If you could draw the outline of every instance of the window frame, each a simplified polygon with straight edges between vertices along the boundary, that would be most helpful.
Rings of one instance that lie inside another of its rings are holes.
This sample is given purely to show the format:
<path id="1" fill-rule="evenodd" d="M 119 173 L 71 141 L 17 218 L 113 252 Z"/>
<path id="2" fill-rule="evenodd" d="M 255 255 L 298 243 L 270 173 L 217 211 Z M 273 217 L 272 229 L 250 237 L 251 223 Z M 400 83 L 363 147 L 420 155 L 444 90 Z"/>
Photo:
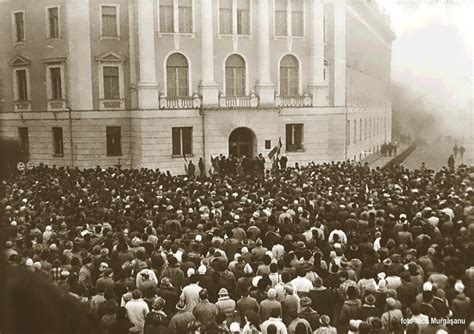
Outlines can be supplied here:
<path id="1" fill-rule="evenodd" d="M 248 63 L 246 59 L 242 54 L 238 53 L 231 53 L 224 58 L 223 71 L 223 91 L 226 97 L 232 97 L 236 98 L 248 96 L 249 94 L 248 70 Z M 243 59 L 244 65 L 244 73 L 245 77 L 244 84 L 245 85 L 244 90 L 244 96 L 241 96 L 227 95 L 227 61 L 228 61 L 230 57 L 234 56 L 234 55 L 238 56 Z"/>
<path id="2" fill-rule="evenodd" d="M 273 20 L 273 33 L 274 39 L 289 38 L 301 39 L 305 39 L 307 32 L 306 26 L 307 24 L 307 18 L 306 18 L 308 11 L 307 2 L 306 0 L 302 0 L 303 31 L 302 35 L 293 35 L 293 27 L 292 18 L 293 14 L 292 5 L 293 0 L 284 0 L 286 3 L 286 26 L 287 30 L 285 35 L 277 34 L 276 23 L 276 1 L 278 0 L 273 0 L 273 8 L 272 12 Z"/>
<path id="3" fill-rule="evenodd" d="M 27 39 L 26 38 L 26 12 L 27 11 L 23 10 L 12 11 L 12 39 L 13 43 L 18 44 L 25 44 Z M 17 13 L 22 13 L 23 23 L 22 28 L 23 38 L 22 40 L 18 40 L 17 27 L 16 14 L 19 14 Z"/>
<path id="4" fill-rule="evenodd" d="M 173 6 L 173 18 L 172 31 L 162 31 L 161 28 L 161 9 L 160 11 L 161 1 L 157 0 L 156 9 L 156 19 L 157 17 L 156 31 L 161 35 L 171 35 L 176 34 L 195 37 L 196 31 L 196 0 L 191 0 L 191 7 L 192 5 L 191 12 L 191 32 L 181 32 L 180 29 L 179 7 L 180 7 L 179 0 L 172 0 Z"/>
<path id="5" fill-rule="evenodd" d="M 63 157 L 64 155 L 64 135 L 63 128 L 61 127 L 52 127 L 52 140 L 53 154 L 51 154 L 55 157 Z M 56 145 L 56 136 L 60 133 L 60 142 L 59 151 L 57 146 Z M 59 129 L 60 131 L 60 132 L 56 133 Z"/>
<path id="6" fill-rule="evenodd" d="M 302 72 L 300 59 L 294 54 L 292 53 L 287 53 L 283 55 L 282 55 L 278 62 L 278 91 L 279 95 L 285 97 L 298 96 L 302 96 L 302 79 L 301 72 Z M 297 62 L 298 66 L 297 67 L 298 71 L 297 76 L 298 74 L 297 81 L 297 95 L 282 95 L 281 80 L 281 70 L 282 66 L 281 66 L 283 59 L 288 56 L 291 56 L 295 58 Z"/>
<path id="7" fill-rule="evenodd" d="M 122 143 L 122 127 L 120 126 L 106 126 L 106 156 L 109 157 L 119 157 L 123 156 Z M 116 151 L 113 149 L 113 145 L 114 144 L 110 143 L 111 146 L 109 146 L 109 138 L 110 140 L 114 137 L 113 136 L 118 134 L 118 148 Z M 118 130 L 118 132 L 114 134 L 113 132 Z M 108 149 L 111 148 L 111 150 Z M 109 136 L 110 133 L 110 138 Z"/>
<path id="8" fill-rule="evenodd" d="M 101 40 L 106 39 L 116 40 L 120 40 L 120 6 L 121 5 L 117 4 L 102 3 L 101 5 L 100 3 L 99 17 L 100 27 L 100 38 Z M 112 36 L 104 35 L 103 27 L 104 29 L 103 20 L 103 8 L 106 7 L 115 7 L 116 13 L 115 19 L 116 21 L 116 36 Z"/>
<path id="9" fill-rule="evenodd" d="M 61 37 L 61 21 L 60 8 L 59 4 L 54 6 L 49 6 L 45 7 L 46 23 L 46 37 L 48 40 L 53 39 L 60 39 Z M 56 8 L 57 10 L 57 36 L 51 36 L 51 31 L 50 14 L 50 10 Z"/>
<path id="10" fill-rule="evenodd" d="M 125 109 L 125 81 L 123 60 L 119 56 L 110 52 L 97 58 L 96 59 L 98 63 L 98 71 L 97 71 L 99 87 L 99 102 L 101 110 L 121 110 Z M 119 79 L 119 99 L 105 99 L 104 78 L 104 67 L 118 67 Z M 120 106 L 118 107 L 107 107 L 106 104 L 111 102 L 119 102 Z"/>
<path id="11" fill-rule="evenodd" d="M 186 56 L 183 52 L 179 51 L 173 51 L 170 53 L 165 57 L 163 66 L 164 68 L 163 72 L 164 74 L 164 96 L 166 97 L 170 97 L 168 93 L 168 62 L 171 56 L 175 54 L 179 54 L 183 56 L 187 61 L 187 82 L 188 80 L 187 89 L 187 95 L 185 96 L 176 96 L 172 98 L 178 98 L 191 97 L 192 95 L 192 86 L 191 67 L 191 63 L 189 57 Z"/>
<path id="12" fill-rule="evenodd" d="M 192 157 L 194 156 L 193 151 L 194 147 L 193 146 L 194 142 L 193 137 L 193 127 L 191 126 L 181 126 L 179 127 L 172 127 L 171 130 L 172 134 L 171 135 L 171 153 L 173 158 L 184 157 L 182 156 L 188 157 Z M 184 153 L 184 149 L 183 130 L 188 129 L 189 129 L 190 133 L 190 153 Z M 178 155 L 174 151 L 175 144 L 174 141 L 175 138 L 173 134 L 174 134 L 175 128 L 179 133 L 179 147 L 180 151 Z"/>
<path id="13" fill-rule="evenodd" d="M 286 152 L 303 152 L 305 151 L 304 140 L 304 123 L 289 123 L 285 124 L 285 146 Z M 297 127 L 301 129 L 301 142 L 299 145 L 294 143 L 295 139 L 295 135 Z M 290 143 L 287 135 L 288 133 L 288 127 L 294 128 L 293 129 L 292 134 L 293 138 L 291 138 Z M 291 146 L 302 146 L 299 148 L 292 149 Z"/>
<path id="14" fill-rule="evenodd" d="M 238 0 L 231 0 L 231 31 L 230 33 L 221 31 L 221 14 L 220 16 L 221 7 L 220 5 L 222 0 L 217 0 L 217 9 L 218 13 L 217 18 L 217 32 L 219 37 L 226 36 L 234 36 L 247 37 L 251 37 L 253 33 L 253 23 L 252 25 L 253 17 L 253 13 L 251 0 L 245 0 L 248 4 L 248 34 L 239 34 L 238 23 L 238 17 L 239 11 Z"/>
<path id="15" fill-rule="evenodd" d="M 29 132 L 28 127 L 18 127 L 18 137 L 22 148 L 22 152 L 23 150 L 27 158 L 30 154 L 29 145 Z M 26 137 L 22 136 L 26 134 Z M 27 133 L 22 133 L 24 131 Z"/>
<path id="16" fill-rule="evenodd" d="M 52 61 L 50 62 L 46 62 L 46 80 L 47 98 L 48 102 L 51 101 L 62 101 L 66 100 L 65 74 L 65 67 L 64 62 L 56 61 Z M 53 97 L 53 86 L 51 73 L 51 69 L 53 69 L 54 68 L 59 68 L 60 70 L 61 90 L 61 98 L 57 99 Z"/>
<path id="17" fill-rule="evenodd" d="M 14 102 L 17 103 L 31 103 L 31 88 L 30 79 L 29 66 L 23 65 L 25 66 L 15 66 L 13 69 L 13 92 Z M 22 71 L 24 70 L 25 71 L 26 83 L 26 100 L 21 100 L 19 99 L 20 95 L 18 78 L 17 73 L 18 71 Z"/>

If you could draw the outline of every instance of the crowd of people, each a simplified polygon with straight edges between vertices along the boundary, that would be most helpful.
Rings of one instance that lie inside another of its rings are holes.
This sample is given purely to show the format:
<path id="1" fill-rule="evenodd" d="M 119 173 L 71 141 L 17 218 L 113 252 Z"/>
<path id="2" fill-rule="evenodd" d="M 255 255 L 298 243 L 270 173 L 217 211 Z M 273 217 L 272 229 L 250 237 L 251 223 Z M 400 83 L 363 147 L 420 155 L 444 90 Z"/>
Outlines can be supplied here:
<path id="1" fill-rule="evenodd" d="M 151 169 L 129 170 L 114 168 L 85 170 L 40 166 L 2 182 L 0 186 L 0 222 L 5 236 L 4 255 L 8 275 L 29 275 L 34 278 L 6 279 L 9 285 L 24 284 L 10 293 L 13 303 L 7 308 L 28 307 L 27 292 L 48 301 L 47 291 L 54 291 L 61 302 L 45 302 L 50 306 L 71 303 L 94 324 L 98 333 L 170 333 L 294 334 L 355 333 L 474 333 L 474 171 L 463 165 L 456 170 L 408 170 L 402 167 L 371 169 L 366 165 L 343 162 L 280 168 L 265 172 L 216 173 L 208 177 L 175 176 Z M 67 315 L 67 321 L 72 322 L 77 313 Z M 32 288 L 41 281 L 45 289 Z M 4 317 L 2 321 L 13 322 L 12 318 Z"/>

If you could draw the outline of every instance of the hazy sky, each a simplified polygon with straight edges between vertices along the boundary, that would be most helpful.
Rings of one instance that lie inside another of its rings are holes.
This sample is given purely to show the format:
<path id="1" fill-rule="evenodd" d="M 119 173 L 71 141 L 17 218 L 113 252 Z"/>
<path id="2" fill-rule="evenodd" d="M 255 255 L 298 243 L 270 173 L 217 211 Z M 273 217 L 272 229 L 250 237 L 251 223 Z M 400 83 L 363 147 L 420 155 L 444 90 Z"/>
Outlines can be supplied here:
<path id="1" fill-rule="evenodd" d="M 474 16 L 474 0 L 378 0 L 380 6 L 386 9 L 391 17 L 392 27 L 398 38 L 393 42 L 392 79 L 409 87 L 415 92 L 423 97 L 427 104 L 430 105 L 442 123 L 452 130 L 467 130 L 466 124 L 470 124 L 471 114 L 473 62 Z"/>

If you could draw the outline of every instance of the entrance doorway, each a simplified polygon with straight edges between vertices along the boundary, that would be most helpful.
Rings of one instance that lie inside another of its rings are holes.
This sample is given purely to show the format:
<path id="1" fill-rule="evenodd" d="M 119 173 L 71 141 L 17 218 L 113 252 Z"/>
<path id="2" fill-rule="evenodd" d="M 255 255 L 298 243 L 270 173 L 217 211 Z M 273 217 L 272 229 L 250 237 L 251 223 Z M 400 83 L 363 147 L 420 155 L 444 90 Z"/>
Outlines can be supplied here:
<path id="1" fill-rule="evenodd" d="M 244 156 L 252 158 L 256 156 L 256 137 L 253 131 L 249 128 L 241 127 L 233 130 L 229 137 L 229 154 L 235 157 L 239 157 Z"/>

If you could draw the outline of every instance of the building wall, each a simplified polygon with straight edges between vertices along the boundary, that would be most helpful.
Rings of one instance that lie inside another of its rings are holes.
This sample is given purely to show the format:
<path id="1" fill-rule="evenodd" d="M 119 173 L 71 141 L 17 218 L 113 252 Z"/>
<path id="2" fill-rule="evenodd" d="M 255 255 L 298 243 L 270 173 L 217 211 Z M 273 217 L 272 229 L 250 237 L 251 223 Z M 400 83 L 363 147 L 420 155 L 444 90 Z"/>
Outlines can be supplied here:
<path id="1" fill-rule="evenodd" d="M 196 162 L 202 157 L 209 166 L 210 155 L 228 154 L 229 136 L 235 128 L 246 127 L 255 132 L 257 152 L 266 155 L 281 138 L 283 145 L 282 152 L 287 154 L 290 164 L 364 158 L 364 154 L 372 153 L 384 142 L 391 139 L 390 69 L 392 37 L 370 8 L 357 1 L 346 1 L 342 15 L 346 26 L 343 44 L 347 67 L 339 65 L 338 76 L 344 75 L 343 94 L 346 100 L 334 108 L 335 86 L 340 82 L 335 73 L 336 61 L 335 52 L 336 42 L 335 16 L 337 8 L 334 1 L 324 2 L 326 37 L 324 44 L 324 56 L 328 64 L 327 76 L 329 103 L 324 107 L 294 107 L 220 108 L 215 106 L 183 110 L 159 109 L 137 110 L 137 84 L 140 80 L 140 61 L 138 25 L 139 18 L 135 2 L 124 0 L 83 0 L 89 2 L 90 31 L 76 29 L 67 12 L 67 0 L 38 0 L 33 7 L 29 0 L 0 0 L 0 28 L 7 33 L 0 34 L 1 45 L 7 45 L 0 54 L 0 136 L 18 138 L 18 127 L 28 127 L 31 162 L 62 166 L 71 165 L 83 168 L 121 164 L 125 167 L 142 168 L 158 168 L 176 173 L 184 173 L 184 159 L 180 156 L 172 156 L 172 127 L 193 126 L 193 155 L 186 159 Z M 155 70 L 159 93 L 165 92 L 165 60 L 172 52 L 181 52 L 188 58 L 190 71 L 190 95 L 198 91 L 202 76 L 201 61 L 201 1 L 194 0 L 194 32 L 190 34 L 167 34 L 159 32 L 158 17 L 158 0 L 153 0 L 154 52 Z M 234 53 L 242 56 L 246 61 L 247 93 L 254 91 L 258 78 L 258 25 L 257 0 L 251 0 L 251 36 L 229 36 L 218 34 L 218 0 L 213 0 L 214 48 L 213 52 L 215 79 L 220 93 L 224 93 L 225 58 Z M 274 37 L 274 0 L 269 0 L 270 48 L 270 79 L 278 94 L 279 82 L 279 62 L 285 54 L 296 55 L 300 66 L 300 95 L 304 94 L 312 81 L 311 17 L 310 0 L 305 1 L 305 32 L 303 37 Z M 122 60 L 125 110 L 100 111 L 99 88 L 99 58 L 110 53 Z M 65 71 L 66 99 L 90 95 L 91 104 L 85 103 L 68 111 L 53 112 L 45 111 L 47 106 L 45 59 L 65 58 Z M 12 68 L 8 64 L 17 55 L 30 60 L 31 112 L 14 113 Z M 101 9 L 102 4 L 119 5 L 120 37 L 112 38 L 101 38 Z M 286 124 L 304 124 L 304 149 L 300 152 L 285 152 Z M 106 153 L 106 126 L 121 126 L 122 157 L 108 157 Z M 46 6 L 59 5 L 61 38 L 48 41 L 46 34 Z M 16 10 L 25 10 L 26 43 L 12 43 L 12 13 Z M 64 156 L 58 157 L 53 155 L 52 126 L 63 127 Z M 78 36 L 90 41 L 90 49 L 79 50 L 85 57 L 71 57 L 70 52 L 79 52 L 71 46 L 68 37 L 85 33 L 89 36 Z M 90 66 L 87 62 L 74 66 L 76 70 L 89 66 L 91 71 L 77 71 L 86 81 L 90 75 L 91 89 L 78 85 L 68 72 L 69 67 L 90 58 Z M 353 123 L 356 119 L 358 132 L 360 119 L 372 119 L 372 126 L 366 135 L 353 141 Z M 265 140 L 271 140 L 271 148 L 265 148 Z M 366 52 L 368 44 L 372 52 Z"/>

